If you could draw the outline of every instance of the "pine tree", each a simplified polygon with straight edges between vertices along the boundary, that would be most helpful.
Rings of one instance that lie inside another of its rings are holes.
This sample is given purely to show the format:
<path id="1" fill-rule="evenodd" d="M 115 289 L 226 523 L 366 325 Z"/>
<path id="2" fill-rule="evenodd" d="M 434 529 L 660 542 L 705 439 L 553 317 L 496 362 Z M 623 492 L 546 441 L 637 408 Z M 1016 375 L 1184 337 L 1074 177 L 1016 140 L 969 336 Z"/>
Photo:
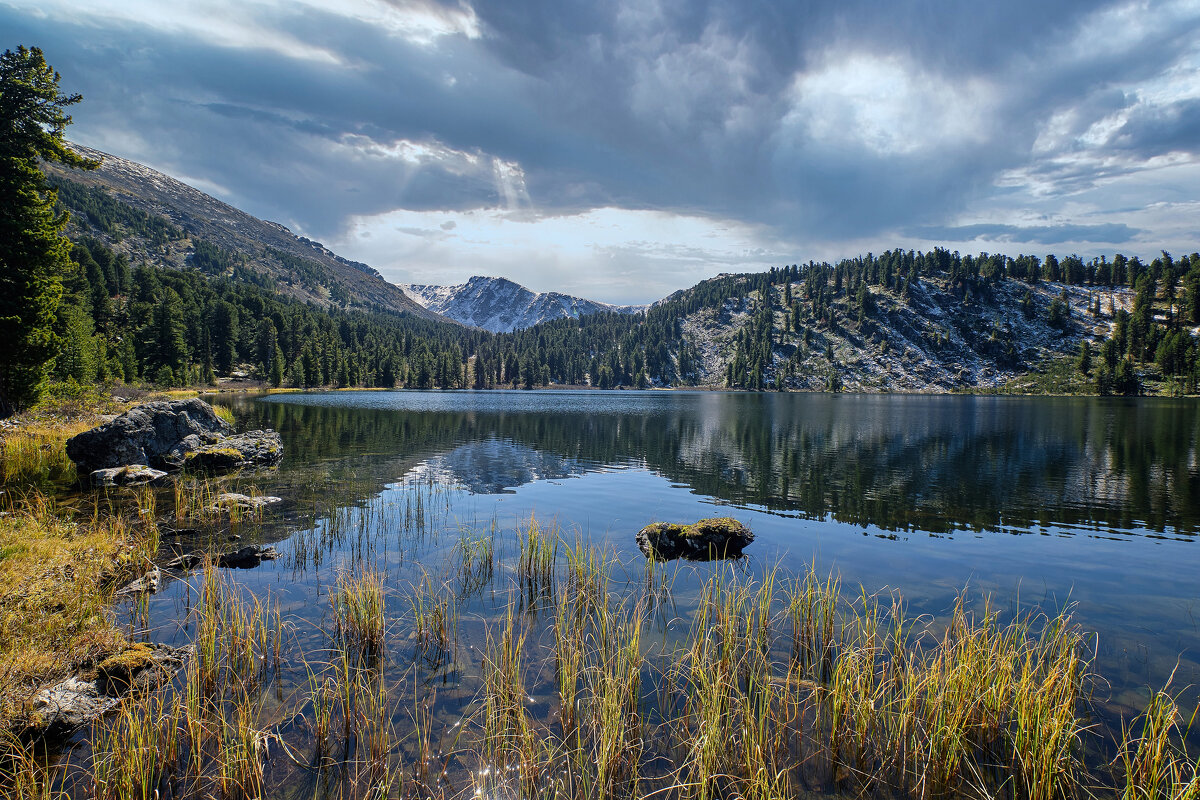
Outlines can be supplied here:
<path id="1" fill-rule="evenodd" d="M 164 368 L 170 370 L 176 383 L 185 383 L 184 371 L 188 361 L 188 352 L 184 336 L 183 303 L 178 293 L 173 288 L 167 288 L 159 304 L 154 308 L 150 332 L 154 355 L 153 361 L 157 368 L 156 377 Z"/>
<path id="2" fill-rule="evenodd" d="M 67 148 L 63 132 L 72 119 L 63 110 L 81 100 L 81 96 L 59 94 L 60 75 L 47 64 L 40 49 L 20 47 L 0 54 L 0 343 L 0 416 L 9 414 L 36 401 L 42 389 L 49 364 L 61 344 L 53 329 L 62 289 L 59 275 L 68 267 L 70 246 L 61 233 L 67 218 L 54 212 L 56 193 L 48 184 L 38 160 L 85 168 L 98 166 Z"/>

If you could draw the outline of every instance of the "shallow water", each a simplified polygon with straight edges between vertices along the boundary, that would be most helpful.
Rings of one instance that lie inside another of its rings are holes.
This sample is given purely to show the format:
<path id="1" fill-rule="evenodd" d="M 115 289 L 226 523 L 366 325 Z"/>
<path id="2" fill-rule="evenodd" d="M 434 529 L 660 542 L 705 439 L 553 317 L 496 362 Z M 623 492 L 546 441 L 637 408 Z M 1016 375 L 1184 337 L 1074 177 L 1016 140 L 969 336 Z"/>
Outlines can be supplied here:
<path id="1" fill-rule="evenodd" d="M 646 522 L 732 515 L 757 534 L 743 561 L 673 564 L 667 570 L 671 601 L 657 610 L 656 634 L 667 642 L 687 619 L 704 582 L 718 572 L 749 580 L 774 569 L 783 577 L 813 566 L 869 593 L 899 591 L 915 615 L 945 616 L 965 587 L 975 604 L 985 597 L 1003 611 L 1073 607 L 1074 620 L 1094 635 L 1097 707 L 1108 726 L 1143 709 L 1149 687 L 1200 685 L 1200 618 L 1194 581 L 1200 561 L 1200 405 L 1196 401 L 660 392 L 332 392 L 214 400 L 232 403 L 239 428 L 272 427 L 282 432 L 286 456 L 279 470 L 239 478 L 240 485 L 285 498 L 262 519 L 213 534 L 277 542 L 281 558 L 231 576 L 252 594 L 273 597 L 292 622 L 289 652 L 319 659 L 329 646 L 330 592 L 339 571 L 375 565 L 386 575 L 391 641 L 387 655 L 406 699 L 437 687 L 432 713 L 439 727 L 450 730 L 472 708 L 487 625 L 521 599 L 513 581 L 517 529 L 533 515 L 565 540 L 599 544 L 615 554 L 617 595 L 639 593 L 646 565 L 633 536 Z M 431 585 L 458 593 L 457 645 L 444 663 L 423 663 L 410 639 L 412 589 L 428 576 Z M 151 600 L 140 625 L 153 640 L 185 643 L 195 634 L 186 618 L 201 578 L 175 580 Z M 496 574 L 466 590 L 454 583 L 452 563 L 463 531 L 496 532 Z M 285 666 L 272 686 L 281 707 L 307 676 Z M 395 717 L 397 730 L 412 731 L 415 699 L 407 699 Z M 548 714 L 552 674 L 533 696 L 534 707 Z"/>

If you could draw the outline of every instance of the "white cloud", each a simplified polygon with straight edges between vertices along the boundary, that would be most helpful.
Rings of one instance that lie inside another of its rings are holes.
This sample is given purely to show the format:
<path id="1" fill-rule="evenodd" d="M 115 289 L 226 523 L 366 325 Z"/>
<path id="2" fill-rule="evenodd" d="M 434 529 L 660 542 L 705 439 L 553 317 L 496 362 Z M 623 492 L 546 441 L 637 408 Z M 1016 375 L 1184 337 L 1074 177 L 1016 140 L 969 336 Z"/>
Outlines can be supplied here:
<path id="1" fill-rule="evenodd" d="M 792 108 L 782 122 L 782 130 L 798 138 L 837 148 L 852 142 L 881 155 L 905 155 L 930 152 L 942 146 L 981 143 L 990 133 L 997 92 L 986 80 L 964 76 L 954 82 L 921 68 L 916 62 L 898 55 L 850 54 L 831 48 L 817 69 L 797 74 L 791 88 Z"/>
<path id="2" fill-rule="evenodd" d="M 452 7 L 444 6 L 432 0 L 340 0 L 333 2 L 326 0 L 290 0 L 290 3 L 355 20 L 383 30 L 414 43 L 428 45 L 445 36 L 460 35 L 474 40 L 481 35 L 479 20 L 473 8 L 463 1 Z M 278 8 L 287 8 L 289 0 L 278 2 L 258 0 Z"/>
<path id="3" fill-rule="evenodd" d="M 675 290 L 724 271 L 755 271 L 779 265 L 796 253 L 796 245 L 778 239 L 763 227 L 730 220 L 650 210 L 599 208 L 581 214 L 550 216 L 526 212 L 512 214 L 500 209 L 459 212 L 416 212 L 400 210 L 354 220 L 346 234 L 329 244 L 338 252 L 373 265 L 394 282 L 455 284 L 477 274 L 506 276 L 539 291 L 558 290 L 606 302 L 631 303 L 654 301 Z"/>
<path id="4" fill-rule="evenodd" d="M 342 55 L 314 41 L 303 40 L 280 29 L 280 20 L 299 18 L 311 10 L 363 23 L 418 45 L 431 45 L 444 36 L 459 35 L 474 39 L 480 36 L 480 25 L 473 8 L 464 2 L 447 8 L 431 0 L 271 0 L 184 0 L 175 3 L 162 0 L 89 0 L 84 4 L 74 0 L 9 0 L 4 4 L 63 22 L 99 27 L 118 25 L 151 29 L 172 35 L 194 37 L 206 43 L 222 47 L 270 51 L 291 58 L 343 66 L 349 63 Z"/>

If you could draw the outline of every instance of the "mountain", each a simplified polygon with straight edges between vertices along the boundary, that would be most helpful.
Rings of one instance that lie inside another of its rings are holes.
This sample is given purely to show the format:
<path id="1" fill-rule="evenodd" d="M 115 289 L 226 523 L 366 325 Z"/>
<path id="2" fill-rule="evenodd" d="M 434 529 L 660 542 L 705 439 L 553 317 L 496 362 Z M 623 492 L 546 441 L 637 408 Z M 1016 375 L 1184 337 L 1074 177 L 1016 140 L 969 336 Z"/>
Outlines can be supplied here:
<path id="1" fill-rule="evenodd" d="M 150 263 L 170 268 L 194 269 L 253 282 L 284 295 L 325 307 L 333 307 L 408 313 L 431 320 L 436 317 L 369 266 L 340 257 L 319 243 L 297 235 L 281 224 L 261 220 L 147 166 L 89 148 L 72 145 L 82 155 L 103 161 L 98 169 L 90 171 L 74 170 L 51 164 L 44 165 L 52 183 L 59 189 L 59 204 L 71 212 L 71 237 L 93 236 L 129 258 L 132 263 Z"/>
<path id="2" fill-rule="evenodd" d="M 406 284 L 399 287 L 412 299 L 429 310 L 461 323 L 497 333 L 506 333 L 531 327 L 547 321 L 566 318 L 575 319 L 581 316 L 606 312 L 633 314 L 645 310 L 646 306 L 621 306 L 592 301 L 555 292 L 536 293 L 506 278 L 474 276 L 464 284 L 452 286 Z"/>
<path id="3" fill-rule="evenodd" d="M 850 260 L 714 278 L 672 295 L 638 316 L 612 315 L 556 320 L 507 335 L 513 358 L 485 354 L 477 368 L 498 384 L 512 383 L 518 371 L 523 385 L 553 383 L 588 384 L 599 387 L 689 386 L 744 389 L 948 392 L 966 389 L 1044 391 L 1057 380 L 1055 391 L 1082 392 L 1102 390 L 1119 366 L 1116 354 L 1105 349 L 1088 377 L 1068 364 L 1088 341 L 1091 355 L 1136 304 L 1132 292 L 1109 278 L 1040 276 L 1043 268 L 999 255 L 963 256 L 939 249 L 932 253 L 892 252 Z M 1151 337 L 1143 336 L 1136 355 L 1140 362 L 1151 347 Z M 1192 370 L 1191 362 L 1176 357 L 1172 370 Z M 1175 350 L 1189 346 L 1186 337 Z"/>
<path id="4" fill-rule="evenodd" d="M 798 390 L 894 391 L 943 392 L 971 388 L 998 387 L 1035 369 L 1046 360 L 1078 353 L 1080 339 L 1103 339 L 1109 324 L 1089 313 L 1098 292 L 1092 287 L 1012 280 L 960 281 L 945 275 L 927 274 L 907 286 L 867 285 L 859 299 L 849 289 L 830 291 L 833 277 L 801 275 L 802 279 L 763 283 L 746 277 L 718 279 L 742 284 L 742 292 L 726 285 L 720 305 L 710 303 L 679 316 L 680 340 L 688 345 L 692 379 L 700 385 L 757 388 L 781 386 Z M 1117 289 L 1104 292 L 1120 307 L 1130 304 L 1130 292 Z M 1052 323 L 1052 306 L 1064 302 L 1065 319 Z M 683 292 L 678 302 L 686 302 L 695 289 Z"/>

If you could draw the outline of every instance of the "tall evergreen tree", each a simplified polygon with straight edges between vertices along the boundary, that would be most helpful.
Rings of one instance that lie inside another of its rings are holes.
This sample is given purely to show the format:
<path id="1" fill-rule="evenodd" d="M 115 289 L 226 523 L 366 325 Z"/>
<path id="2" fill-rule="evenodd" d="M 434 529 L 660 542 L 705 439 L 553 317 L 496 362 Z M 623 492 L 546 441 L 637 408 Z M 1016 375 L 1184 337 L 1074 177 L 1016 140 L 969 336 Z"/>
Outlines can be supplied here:
<path id="1" fill-rule="evenodd" d="M 80 96 L 59 93 L 60 75 L 47 64 L 40 49 L 21 47 L 0 54 L 0 343 L 0 415 L 7 415 L 36 401 L 60 341 L 52 330 L 62 289 L 60 276 L 69 264 L 70 245 L 61 234 L 68 218 L 55 213 L 56 194 L 39 168 L 39 160 L 86 168 L 98 165 L 77 155 L 65 144 L 64 131 L 71 120 L 64 109 L 82 100 Z"/>

